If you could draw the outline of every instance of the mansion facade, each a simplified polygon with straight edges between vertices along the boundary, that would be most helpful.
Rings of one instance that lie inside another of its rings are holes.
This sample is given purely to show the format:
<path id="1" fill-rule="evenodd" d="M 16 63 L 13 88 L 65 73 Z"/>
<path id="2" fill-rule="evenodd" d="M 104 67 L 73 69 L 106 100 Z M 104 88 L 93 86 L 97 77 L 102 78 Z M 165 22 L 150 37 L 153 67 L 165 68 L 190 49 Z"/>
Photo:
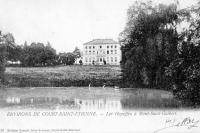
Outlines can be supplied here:
<path id="1" fill-rule="evenodd" d="M 83 44 L 83 55 L 82 57 L 84 66 L 85 65 L 107 65 L 105 64 L 114 65 L 120 65 L 121 57 L 121 53 L 120 44 L 117 42 L 111 39 L 95 39 L 91 41 Z"/>

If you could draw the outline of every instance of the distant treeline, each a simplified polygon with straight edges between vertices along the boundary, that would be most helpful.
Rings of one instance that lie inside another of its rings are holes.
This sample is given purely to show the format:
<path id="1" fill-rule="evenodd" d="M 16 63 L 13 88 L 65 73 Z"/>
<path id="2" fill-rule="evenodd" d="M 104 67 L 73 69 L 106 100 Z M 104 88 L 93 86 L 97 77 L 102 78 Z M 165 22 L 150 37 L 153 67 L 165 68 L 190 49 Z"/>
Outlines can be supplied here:
<path id="1" fill-rule="evenodd" d="M 73 65 L 76 59 L 80 57 L 80 50 L 76 47 L 74 51 L 72 52 L 65 53 L 61 53 L 57 54 L 55 49 L 53 48 L 49 42 L 46 45 L 42 43 L 36 43 L 34 42 L 29 45 L 25 41 L 24 45 L 16 45 L 14 48 L 10 48 L 7 60 L 13 62 L 19 61 L 18 62 L 20 63 L 14 65 L 16 65 L 26 67 L 36 67 L 49 66 L 62 65 L 60 64 L 67 65 Z M 13 65 L 12 63 L 6 64 L 9 65 Z"/>

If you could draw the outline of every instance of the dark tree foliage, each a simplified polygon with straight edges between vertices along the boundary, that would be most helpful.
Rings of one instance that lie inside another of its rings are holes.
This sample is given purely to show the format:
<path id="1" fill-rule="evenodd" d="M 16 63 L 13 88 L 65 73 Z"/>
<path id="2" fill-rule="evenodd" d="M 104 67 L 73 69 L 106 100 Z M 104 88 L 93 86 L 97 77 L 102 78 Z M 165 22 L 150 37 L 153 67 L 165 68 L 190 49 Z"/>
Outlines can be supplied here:
<path id="1" fill-rule="evenodd" d="M 143 3 L 137 2 L 129 8 L 128 13 L 128 21 L 125 30 L 121 34 L 121 42 L 123 45 L 121 49 L 122 51 L 122 60 L 121 64 L 123 75 L 124 82 L 126 82 L 129 87 L 135 87 L 135 85 L 154 87 L 158 87 L 165 86 L 167 83 L 164 72 L 166 66 L 168 66 L 172 60 L 176 59 L 177 53 L 178 35 L 176 30 L 176 26 L 179 21 L 177 9 L 175 4 L 168 5 L 168 6 L 160 4 L 160 5 L 154 7 L 151 2 Z"/>
<path id="2" fill-rule="evenodd" d="M 46 46 L 42 43 L 36 43 L 32 42 L 30 46 L 25 43 L 21 48 L 20 46 L 19 50 L 21 54 L 19 61 L 20 60 L 22 64 L 22 66 L 28 67 L 26 66 L 33 66 L 31 67 L 40 66 L 51 66 L 56 65 L 56 50 L 51 47 L 50 43 L 49 42 Z"/>
<path id="3" fill-rule="evenodd" d="M 14 49 L 13 48 L 9 48 L 8 52 L 9 51 L 8 53 L 7 60 L 15 62 L 13 61 L 20 61 L 21 57 L 22 50 L 21 46 L 17 45 L 16 45 Z"/>
<path id="4" fill-rule="evenodd" d="M 79 48 L 77 47 L 75 47 L 75 50 L 71 53 L 73 53 L 76 59 L 81 57 L 81 53 Z"/>
<path id="5" fill-rule="evenodd" d="M 195 106 L 200 104 L 200 98 L 199 100 L 200 94 L 200 43 L 199 41 L 198 45 L 188 42 L 182 42 L 181 50 L 179 56 L 176 60 L 172 61 L 170 65 L 166 70 L 166 74 L 170 77 L 171 83 L 173 86 L 173 91 L 176 97 L 182 100 L 186 103 L 190 105 Z"/>
<path id="6" fill-rule="evenodd" d="M 45 46 L 45 44 L 39 42 L 37 43 L 34 42 L 29 45 L 25 41 L 24 45 L 19 46 L 18 44 L 15 48 L 16 49 L 10 49 L 8 60 L 13 61 L 19 61 L 21 62 L 21 66 L 26 67 L 38 67 L 53 66 L 62 64 L 67 65 L 73 65 L 76 59 L 80 57 L 80 51 L 77 47 L 72 53 L 64 53 L 56 54 L 56 50 L 53 48 L 52 48 L 50 43 L 48 42 Z"/>
<path id="7" fill-rule="evenodd" d="M 3 38 L 1 36 L 0 40 L 1 38 L 0 43 L 1 43 L 0 46 L 0 86 L 4 81 L 4 76 L 5 66 L 6 52 L 6 48 L 3 43 L 2 45 L 3 42 L 2 41 Z"/>
<path id="8" fill-rule="evenodd" d="M 200 51 L 200 39 L 199 41 L 200 35 L 199 31 L 200 27 L 199 6 L 196 8 L 191 8 L 190 13 L 194 15 L 195 19 L 190 15 L 191 19 L 190 20 L 190 25 L 188 30 L 183 31 L 180 35 L 180 39 L 179 43 L 178 52 L 179 53 L 178 58 L 171 62 L 169 67 L 167 67 L 166 72 L 166 73 L 171 81 L 172 88 L 174 93 L 176 97 L 180 99 L 187 104 L 188 104 L 194 107 L 199 107 L 200 103 Z"/>
<path id="9" fill-rule="evenodd" d="M 6 61 L 8 59 L 9 51 L 15 49 L 15 41 L 13 35 L 9 33 L 7 34 L 2 34 L 1 30 L 0 33 L 0 87 L 2 83 L 3 85 L 5 81 L 5 74 L 4 76 Z"/>
<path id="10" fill-rule="evenodd" d="M 75 61 L 76 56 L 72 53 L 68 52 L 69 53 L 61 53 L 57 56 L 59 56 L 58 63 L 61 64 L 68 65 L 72 65 L 76 62 Z"/>
<path id="11" fill-rule="evenodd" d="M 81 57 L 81 52 L 79 48 L 77 47 L 75 47 L 75 50 L 71 53 L 73 53 L 75 58 L 75 63 L 78 59 L 79 58 Z"/>
<path id="12" fill-rule="evenodd" d="M 168 6 L 160 5 L 153 7 L 150 2 L 148 3 L 137 3 L 128 10 L 128 19 L 127 26 L 124 31 L 121 35 L 121 42 L 123 43 L 122 50 L 122 67 L 124 83 L 126 81 L 130 84 L 134 85 L 134 83 L 141 85 L 147 85 L 150 87 L 156 87 L 171 88 L 174 94 L 177 98 L 182 100 L 186 105 L 190 105 L 193 107 L 199 107 L 200 103 L 200 38 L 200 6 L 198 5 L 190 8 L 177 11 L 175 3 Z M 190 28 L 187 28 L 181 32 L 177 33 L 177 25 L 183 22 L 187 22 Z"/>

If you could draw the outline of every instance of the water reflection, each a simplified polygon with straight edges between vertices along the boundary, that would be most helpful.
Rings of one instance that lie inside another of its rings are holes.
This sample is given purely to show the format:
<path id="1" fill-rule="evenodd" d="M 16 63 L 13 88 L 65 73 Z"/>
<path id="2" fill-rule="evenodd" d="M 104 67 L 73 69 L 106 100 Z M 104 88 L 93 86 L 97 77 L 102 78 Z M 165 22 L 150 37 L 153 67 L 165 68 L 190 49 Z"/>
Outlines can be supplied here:
<path id="1" fill-rule="evenodd" d="M 47 105 L 51 105 L 52 107 L 50 108 L 65 108 L 82 109 L 119 109 L 117 110 L 121 109 L 121 103 L 119 99 L 77 99 L 79 98 L 71 99 L 62 98 L 50 97 L 32 97 L 28 98 L 12 97 L 7 97 L 5 100 L 5 105 L 10 106 L 28 106 L 32 105 L 35 106 L 40 105 L 44 107 Z"/>
<path id="2" fill-rule="evenodd" d="M 121 108 L 121 103 L 119 99 L 108 99 L 110 100 L 106 99 L 83 99 L 85 100 L 81 99 L 75 99 L 75 101 L 76 105 L 77 105 L 82 109 L 109 109 L 120 110 Z"/>
<path id="3" fill-rule="evenodd" d="M 147 108 L 177 108 L 181 106 L 181 103 L 175 99 L 171 93 L 162 93 L 152 92 L 146 91 L 148 92 L 141 91 L 143 92 L 138 91 L 134 93 L 130 93 L 132 94 L 126 97 L 123 97 L 121 100 L 121 105 L 123 109 L 130 109 Z"/>
<path id="4" fill-rule="evenodd" d="M 58 106 L 56 105 L 65 105 L 67 107 L 71 108 L 75 108 L 75 103 L 73 99 L 60 98 L 54 97 L 28 97 L 24 98 L 16 97 L 7 97 L 5 101 L 5 105 L 12 106 L 18 106 L 16 105 L 25 106 L 32 106 L 30 105 L 35 106 L 40 105 L 41 109 L 42 107 L 51 106 L 51 108 L 54 108 Z"/>
<path id="5" fill-rule="evenodd" d="M 45 95 L 47 90 L 38 90 L 31 91 L 27 90 L 20 92 L 18 91 L 14 92 L 11 89 L 10 91 L 2 93 L 2 97 L 0 97 L 0 108 L 7 108 L 5 107 L 14 108 L 31 108 L 38 109 L 42 108 L 49 109 L 76 109 L 80 110 L 84 109 L 95 110 L 122 110 L 126 109 L 149 108 L 176 108 L 181 106 L 180 102 L 175 99 L 171 93 L 158 91 L 144 90 L 130 90 L 110 91 L 105 94 L 105 90 L 91 91 L 86 91 L 72 90 L 68 91 L 62 90 L 48 90 L 49 95 Z M 39 91 L 45 94 L 38 94 Z"/>

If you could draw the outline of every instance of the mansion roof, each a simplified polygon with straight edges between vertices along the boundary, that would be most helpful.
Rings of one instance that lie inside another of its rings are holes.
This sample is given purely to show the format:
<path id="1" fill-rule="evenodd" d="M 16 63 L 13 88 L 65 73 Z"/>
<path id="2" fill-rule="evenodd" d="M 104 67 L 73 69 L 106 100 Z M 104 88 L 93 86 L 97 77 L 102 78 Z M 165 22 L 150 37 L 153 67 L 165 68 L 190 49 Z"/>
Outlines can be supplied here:
<path id="1" fill-rule="evenodd" d="M 118 44 L 118 42 L 117 42 L 112 39 L 95 39 L 89 42 L 83 44 L 86 45 L 93 45 L 106 44 Z"/>

